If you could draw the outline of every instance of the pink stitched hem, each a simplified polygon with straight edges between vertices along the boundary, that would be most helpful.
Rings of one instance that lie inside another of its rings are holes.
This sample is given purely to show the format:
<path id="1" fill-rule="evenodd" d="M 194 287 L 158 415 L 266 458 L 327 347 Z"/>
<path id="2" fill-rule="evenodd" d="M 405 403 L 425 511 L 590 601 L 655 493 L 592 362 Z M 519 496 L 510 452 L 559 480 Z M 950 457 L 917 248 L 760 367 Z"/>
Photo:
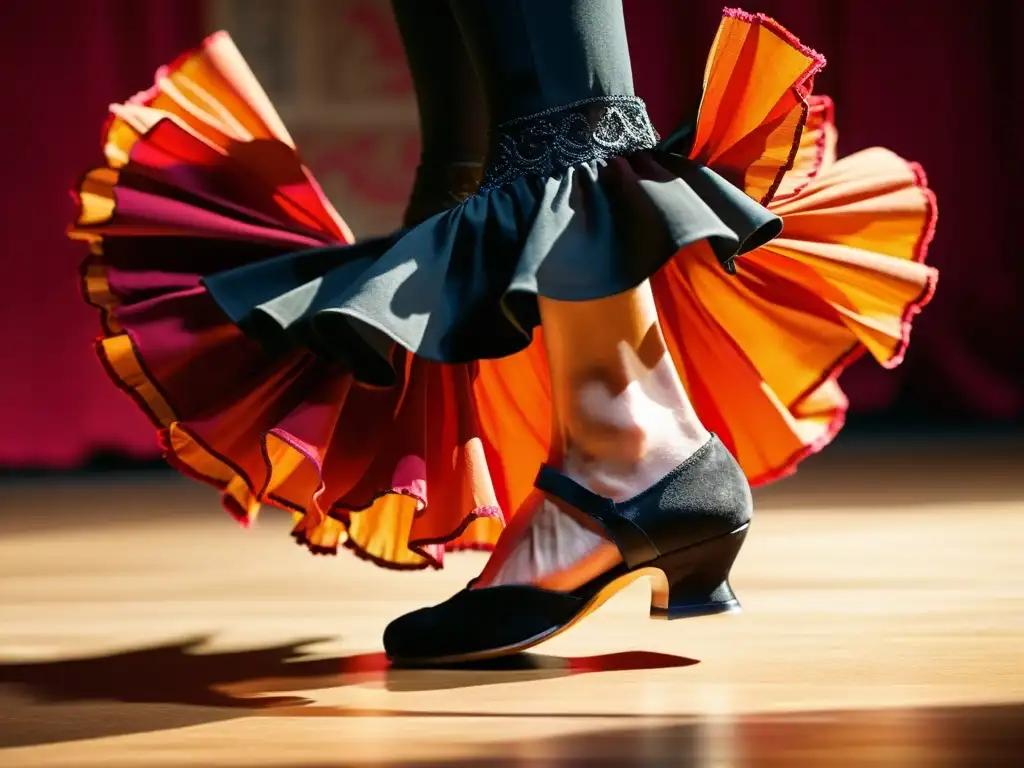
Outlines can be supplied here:
<path id="1" fill-rule="evenodd" d="M 735 18 L 753 25 L 766 28 L 789 45 L 801 52 L 812 61 L 798 79 L 793 89 L 802 107 L 800 119 L 796 136 L 800 137 L 809 115 L 809 101 L 812 89 L 814 76 L 826 65 L 827 61 L 824 55 L 801 43 L 799 39 L 772 18 L 762 13 L 752 14 L 737 8 L 725 8 L 722 15 L 727 18 Z M 799 141 L 795 141 L 785 164 L 780 169 L 765 195 L 759 202 L 766 206 L 774 197 L 786 174 L 793 168 L 799 149 Z"/>
<path id="2" fill-rule="evenodd" d="M 844 403 L 837 411 L 826 432 L 814 442 L 798 450 L 777 469 L 749 480 L 752 486 L 764 485 L 794 474 L 798 464 L 829 445 L 845 424 L 848 404 Z M 913 320 L 933 298 L 937 287 L 938 272 L 931 272 L 920 295 L 906 306 L 901 318 L 900 341 L 893 355 L 881 364 L 884 369 L 893 369 L 903 362 L 909 343 Z M 914 175 L 914 186 L 925 196 L 928 208 L 926 223 L 914 248 L 912 259 L 919 263 L 926 263 L 928 249 L 935 236 L 938 215 L 936 195 L 927 185 L 927 177 L 922 167 L 916 163 L 908 163 Z M 867 348 L 857 342 L 824 371 L 821 377 L 794 400 L 793 407 L 797 406 L 822 386 L 832 380 L 837 380 L 845 370 L 867 352 Z"/>
<path id="3" fill-rule="evenodd" d="M 924 195 L 928 206 L 928 216 L 926 225 L 914 248 L 913 260 L 921 264 L 926 261 L 928 250 L 935 236 L 938 216 L 936 195 L 927 185 L 927 177 L 922 167 L 917 163 L 910 163 L 917 189 Z M 913 318 L 931 301 L 935 293 L 939 276 L 937 272 L 932 272 L 921 295 L 907 307 L 901 321 L 901 341 L 896 353 L 882 365 L 885 369 L 891 369 L 901 365 L 908 347 Z"/>
<path id="4" fill-rule="evenodd" d="M 850 405 L 845 402 L 821 436 L 813 442 L 802 447 L 776 469 L 749 479 L 752 486 L 764 485 L 794 474 L 801 462 L 819 452 L 835 438 L 843 428 Z M 890 371 L 900 365 L 909 346 L 913 319 L 934 298 L 939 276 L 934 270 L 930 275 L 920 295 L 907 304 L 900 319 L 900 340 L 892 356 L 879 365 Z M 914 246 L 912 260 L 924 264 L 928 258 L 928 250 L 935 238 L 936 225 L 938 221 L 938 202 L 933 191 L 928 185 L 928 177 L 919 163 L 909 163 L 914 185 L 925 197 L 928 207 L 927 219 L 920 237 Z M 797 407 L 818 389 L 830 381 L 835 381 L 868 350 L 858 341 L 835 360 L 833 365 L 826 368 L 819 379 L 794 400 L 793 407 Z M 834 109 L 829 98 L 825 109 Z"/>
<path id="5" fill-rule="evenodd" d="M 775 34 L 787 43 L 798 50 L 812 60 L 812 64 L 804 75 L 804 79 L 809 76 L 819 71 L 826 65 L 827 61 L 824 55 L 804 44 L 794 35 L 773 18 L 761 13 L 750 13 L 738 8 L 725 8 L 722 13 L 725 17 L 738 19 L 754 25 L 763 26 Z"/>
<path id="6" fill-rule="evenodd" d="M 811 456 L 817 454 L 832 442 L 845 425 L 848 404 L 844 403 L 837 411 L 825 432 L 817 440 L 798 449 L 777 468 L 764 473 L 754 478 L 747 478 L 751 487 L 759 487 L 793 475 L 797 471 L 799 464 Z"/>
<path id="7" fill-rule="evenodd" d="M 818 175 L 823 167 L 828 138 L 828 131 L 822 128 L 815 144 L 815 161 L 812 169 L 806 174 L 803 183 L 793 188 L 783 199 L 790 199 L 802 193 Z M 809 97 L 808 116 L 810 111 L 814 109 L 821 109 L 824 113 L 822 120 L 822 126 L 835 126 L 834 107 L 834 101 L 827 95 L 813 95 Z M 795 165 L 795 154 L 791 161 Z"/>

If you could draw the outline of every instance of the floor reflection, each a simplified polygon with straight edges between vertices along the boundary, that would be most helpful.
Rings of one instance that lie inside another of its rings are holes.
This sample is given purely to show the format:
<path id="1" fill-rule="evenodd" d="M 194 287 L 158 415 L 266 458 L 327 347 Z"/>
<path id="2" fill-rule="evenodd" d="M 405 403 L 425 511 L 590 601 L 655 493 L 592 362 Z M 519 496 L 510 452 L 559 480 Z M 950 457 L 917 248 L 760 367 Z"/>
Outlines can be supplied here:
<path id="1" fill-rule="evenodd" d="M 500 768 L 603 766 L 673 766 L 679 768 L 976 768 L 1021 766 L 1024 762 L 1024 705 L 1006 705 L 925 709 L 803 713 L 747 717 L 717 722 L 695 718 L 676 723 L 619 728 L 546 739 L 522 739 L 487 746 L 486 753 L 463 759 L 377 763 L 392 768 L 425 768 L 429 766 Z"/>
<path id="2" fill-rule="evenodd" d="M 583 674 L 675 668 L 697 664 L 696 660 L 668 654 L 638 651 L 568 658 L 534 653 L 434 670 L 392 669 L 382 652 L 323 658 L 303 658 L 303 650 L 327 639 L 313 638 L 250 650 L 203 653 L 210 637 L 199 637 L 105 655 L 38 662 L 0 663 L 0 748 L 157 731 L 239 718 L 264 710 L 279 710 L 281 715 L 361 716 L 356 710 L 319 707 L 305 697 L 275 693 L 377 683 L 392 691 L 442 691 L 478 686 L 561 678 Z"/>
<path id="3" fill-rule="evenodd" d="M 600 672 L 648 670 L 693 665 L 695 660 L 664 654 L 637 652 L 568 658 L 529 654 L 483 664 L 438 670 L 395 670 L 379 652 L 322 659 L 302 658 L 302 649 L 321 640 L 317 638 L 245 651 L 202 653 L 207 637 L 100 656 L 34 663 L 0 663 L 0 747 L 46 744 L 155 731 L 246 717 L 268 720 L 301 717 L 376 718 L 403 723 L 460 718 L 468 724 L 497 718 L 525 725 L 514 729 L 518 738 L 483 744 L 470 758 L 386 763 L 394 768 L 445 766 L 575 766 L 584 764 L 734 768 L 852 768 L 886 766 L 901 768 L 969 768 L 1024 765 L 1024 704 L 991 706 L 792 713 L 714 718 L 696 717 L 651 718 L 636 714 L 615 715 L 562 712 L 544 714 L 544 701 L 526 715 L 496 712 L 413 711 L 324 706 L 297 696 L 277 693 L 364 684 L 383 685 L 390 691 L 444 691 L 473 686 L 551 679 Z M 543 738 L 530 735 L 530 719 L 593 719 L 594 724 L 569 735 Z"/>

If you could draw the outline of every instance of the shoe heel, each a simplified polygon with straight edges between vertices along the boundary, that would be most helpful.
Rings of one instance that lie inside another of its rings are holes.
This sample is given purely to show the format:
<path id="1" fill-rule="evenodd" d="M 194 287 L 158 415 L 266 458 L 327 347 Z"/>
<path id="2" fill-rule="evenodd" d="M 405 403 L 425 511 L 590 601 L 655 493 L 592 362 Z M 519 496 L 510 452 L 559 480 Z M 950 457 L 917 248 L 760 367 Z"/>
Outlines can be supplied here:
<path id="1" fill-rule="evenodd" d="M 730 533 L 681 550 L 663 555 L 649 565 L 661 572 L 652 579 L 651 617 L 670 620 L 739 611 L 740 604 L 728 581 L 730 570 L 745 540 L 750 523 Z"/>

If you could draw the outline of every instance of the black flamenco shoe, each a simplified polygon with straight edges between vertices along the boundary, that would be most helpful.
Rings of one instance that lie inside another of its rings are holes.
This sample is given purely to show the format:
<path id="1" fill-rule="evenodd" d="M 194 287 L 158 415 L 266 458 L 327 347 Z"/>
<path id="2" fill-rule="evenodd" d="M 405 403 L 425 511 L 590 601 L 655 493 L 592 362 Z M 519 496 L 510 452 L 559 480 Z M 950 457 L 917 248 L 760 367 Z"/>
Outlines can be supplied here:
<path id="1" fill-rule="evenodd" d="M 646 575 L 652 578 L 651 618 L 679 619 L 736 611 L 741 608 L 727 578 L 746 536 L 752 516 L 752 501 L 748 484 L 737 462 L 715 435 L 695 454 L 648 490 L 620 504 L 596 494 L 551 467 L 542 466 L 535 484 L 538 489 L 586 513 L 601 524 L 622 555 L 623 563 L 569 593 L 522 585 L 508 585 L 462 590 L 441 604 L 407 613 L 389 624 L 383 638 L 387 656 L 397 665 L 445 665 L 483 660 L 524 651 L 568 629 L 636 579 Z"/>

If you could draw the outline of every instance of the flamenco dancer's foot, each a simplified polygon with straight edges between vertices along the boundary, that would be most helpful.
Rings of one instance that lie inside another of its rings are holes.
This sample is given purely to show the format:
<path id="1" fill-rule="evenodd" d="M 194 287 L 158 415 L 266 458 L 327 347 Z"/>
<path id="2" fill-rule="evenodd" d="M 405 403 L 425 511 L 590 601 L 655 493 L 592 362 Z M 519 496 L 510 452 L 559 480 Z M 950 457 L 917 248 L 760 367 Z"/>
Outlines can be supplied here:
<path id="1" fill-rule="evenodd" d="M 553 450 L 547 464 L 593 493 L 620 503 L 646 491 L 698 451 L 711 437 L 697 418 L 661 337 L 650 291 L 645 283 L 639 290 L 588 303 L 544 302 L 542 306 L 552 383 L 555 388 Z M 600 523 L 558 498 L 537 490 L 516 512 L 474 588 L 521 584 L 569 592 L 621 562 L 621 553 Z M 595 330 L 594 317 L 603 318 Z"/>
<path id="2" fill-rule="evenodd" d="M 723 445 L 699 423 L 663 341 L 648 283 L 635 290 L 599 301 L 575 303 L 542 301 L 541 308 L 551 374 L 556 428 L 553 455 L 537 477 L 536 490 L 510 524 L 480 577 L 445 603 L 409 614 L 391 623 L 384 636 L 389 657 L 405 663 L 450 663 L 492 657 L 524 650 L 567 629 L 640 575 L 653 576 L 652 615 L 676 618 L 735 610 L 739 606 L 728 584 L 728 573 L 744 538 L 751 515 L 750 492 L 741 470 Z"/>

